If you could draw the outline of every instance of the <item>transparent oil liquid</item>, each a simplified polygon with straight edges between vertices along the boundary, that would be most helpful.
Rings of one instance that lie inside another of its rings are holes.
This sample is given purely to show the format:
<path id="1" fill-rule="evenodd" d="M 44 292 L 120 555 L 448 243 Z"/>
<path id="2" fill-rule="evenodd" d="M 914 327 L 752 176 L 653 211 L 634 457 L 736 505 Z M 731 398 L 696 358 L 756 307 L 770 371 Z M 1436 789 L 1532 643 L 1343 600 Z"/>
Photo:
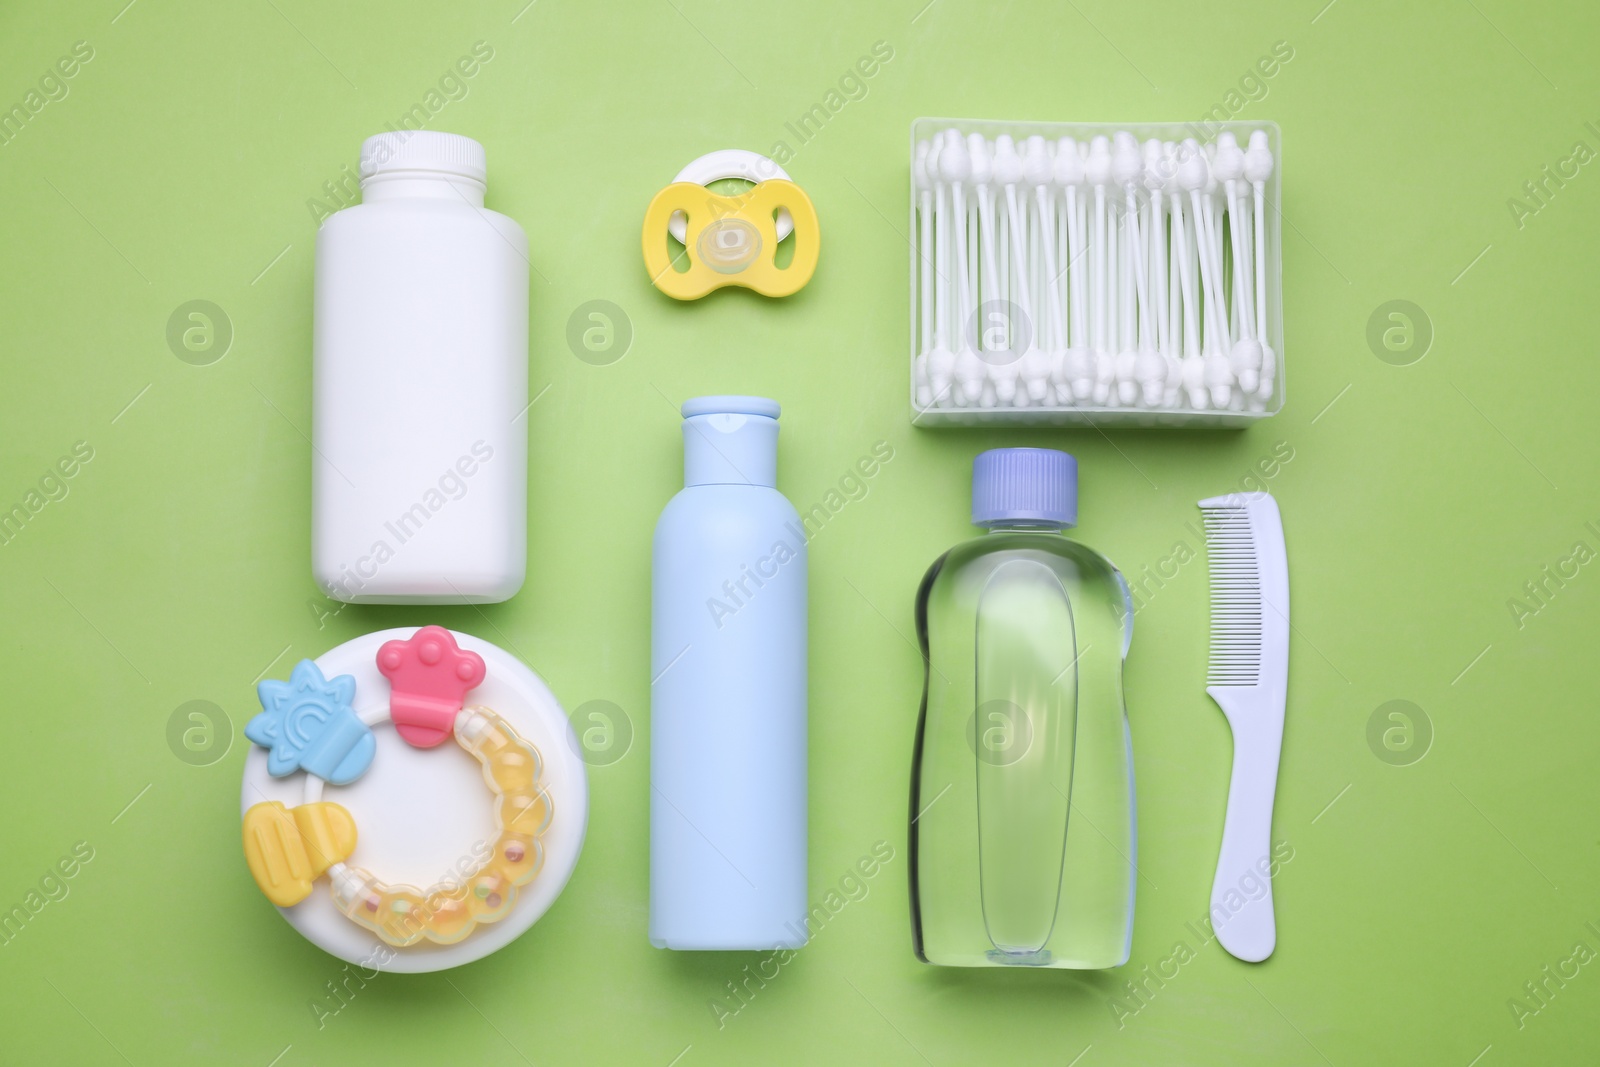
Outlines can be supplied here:
<path id="1" fill-rule="evenodd" d="M 930 568 L 919 590 L 915 613 L 927 672 L 912 777 L 910 854 L 914 942 L 919 957 L 930 963 L 959 966 L 1027 966 L 1090 969 L 1118 966 L 1128 960 L 1133 910 L 1136 835 L 1130 744 L 1122 688 L 1123 663 L 1131 635 L 1132 611 L 1126 585 L 1114 566 L 1101 555 L 1054 530 L 1000 529 L 953 548 Z"/>

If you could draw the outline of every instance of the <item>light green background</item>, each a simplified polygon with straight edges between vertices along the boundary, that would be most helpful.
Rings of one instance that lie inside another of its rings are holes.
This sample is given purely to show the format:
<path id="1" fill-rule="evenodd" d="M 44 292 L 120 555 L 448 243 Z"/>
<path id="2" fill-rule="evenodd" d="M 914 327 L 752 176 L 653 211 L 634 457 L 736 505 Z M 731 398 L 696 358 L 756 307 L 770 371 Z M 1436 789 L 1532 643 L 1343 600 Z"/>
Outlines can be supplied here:
<path id="1" fill-rule="evenodd" d="M 1600 179 L 1581 167 L 1519 228 L 1506 201 L 1583 142 L 1600 150 L 1596 14 L 1590 4 L 1336 2 L 984 4 L 963 0 L 773 5 L 679 0 L 610 7 L 557 0 L 419 4 L 105 2 L 8 6 L 0 18 L 0 106 L 19 100 L 80 39 L 95 55 L 0 153 L 3 202 L 0 506 L 10 507 L 80 440 L 95 456 L 0 552 L 6 728 L 0 743 L 0 907 L 11 908 L 80 840 L 95 856 L 0 952 L 0 1060 L 9 1063 L 675 1063 L 1580 1064 L 1600 1059 L 1600 962 L 1587 963 L 1520 1026 L 1507 1001 L 1599 937 L 1595 683 L 1600 564 L 1586 563 L 1519 627 L 1507 601 L 1598 534 L 1593 276 Z M 1138 778 L 1141 872 L 1132 964 L 1117 973 L 941 972 L 911 957 L 904 852 L 909 756 L 921 677 L 910 612 L 921 570 L 967 528 L 968 464 L 982 447 L 1063 446 L 1081 459 L 1083 536 L 1137 578 L 1195 536 L 1195 499 L 1234 487 L 1277 447 L 1293 450 L 1268 483 L 1283 504 L 1294 592 L 1292 680 L 1275 831 L 1295 852 L 1278 877 L 1279 951 L 1260 967 L 1238 963 L 1185 926 L 1203 915 L 1220 835 L 1230 750 L 1224 719 L 1202 692 L 1207 606 L 1204 559 L 1185 564 L 1140 610 L 1127 683 Z M 1282 123 L 1288 406 L 1249 432 L 928 432 L 907 421 L 906 129 L 914 116 L 1153 121 L 1199 119 L 1281 40 L 1295 53 L 1238 116 Z M 588 847 L 566 892 L 541 924 L 495 957 L 448 975 L 376 978 L 320 1027 L 313 1007 L 342 967 L 295 935 L 254 890 L 240 855 L 237 798 L 255 678 L 372 629 L 434 620 L 520 652 L 570 708 L 608 699 L 632 718 L 632 751 L 593 772 Z M 531 436 L 529 583 L 512 603 L 483 609 L 350 608 L 330 617 L 308 573 L 312 197 L 480 39 L 495 55 L 430 123 L 487 145 L 491 205 L 522 222 L 532 243 Z M 781 485 L 804 510 L 881 439 L 896 456 L 814 541 L 812 550 L 811 895 L 819 900 L 881 839 L 896 855 L 799 957 L 720 1029 L 709 1006 L 757 955 L 669 955 L 647 945 L 648 543 L 656 513 L 680 483 L 677 402 L 705 391 L 768 393 L 784 402 Z M 792 147 L 791 172 L 817 203 L 827 241 L 813 284 L 776 303 L 734 292 L 679 306 L 647 286 L 637 225 L 652 194 L 705 150 Z M 164 339 L 168 316 L 194 298 L 217 302 L 234 326 L 231 351 L 209 367 L 181 363 Z M 620 363 L 593 367 L 567 349 L 567 316 L 593 298 L 624 307 L 636 335 Z M 1420 304 L 1435 331 L 1426 359 L 1393 367 L 1368 348 L 1368 317 L 1393 298 Z M 168 749 L 168 717 L 191 699 L 225 708 L 235 737 L 218 763 L 192 767 Z M 1368 748 L 1368 718 L 1397 698 L 1420 706 L 1435 734 L 1425 759 L 1394 767 Z M 807 145 L 785 130 L 880 40 L 894 56 Z M 1113 997 L 1183 940 L 1198 954 L 1119 1026 Z"/>

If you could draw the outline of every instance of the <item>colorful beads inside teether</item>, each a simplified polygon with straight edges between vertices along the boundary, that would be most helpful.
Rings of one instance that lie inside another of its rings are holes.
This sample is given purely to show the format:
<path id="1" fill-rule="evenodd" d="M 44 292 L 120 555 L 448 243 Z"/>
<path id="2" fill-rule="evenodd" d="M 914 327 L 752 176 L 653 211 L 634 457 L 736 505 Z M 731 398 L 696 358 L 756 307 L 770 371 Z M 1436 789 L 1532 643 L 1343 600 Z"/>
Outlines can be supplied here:
<path id="1" fill-rule="evenodd" d="M 480 869 L 458 883 L 442 884 L 425 893 L 409 885 L 385 885 L 363 868 L 343 867 L 334 872 L 332 886 L 335 903 L 344 914 L 390 944 L 402 948 L 425 939 L 446 945 L 466 937 L 477 924 L 502 919 L 514 905 L 518 888 L 533 880 L 543 862 L 542 834 L 550 827 L 553 811 L 549 796 L 542 786 L 543 761 L 537 749 L 519 737 L 507 722 L 488 708 L 476 707 L 463 710 L 455 721 L 454 737 L 460 746 L 480 761 L 486 781 L 495 795 L 497 835 L 492 850 Z"/>
<path id="2" fill-rule="evenodd" d="M 801 188 L 784 179 L 762 181 L 737 196 L 721 196 L 694 182 L 675 182 L 658 193 L 647 209 L 642 236 L 645 263 L 652 282 L 667 295 L 680 300 L 695 300 L 723 286 L 743 286 L 770 297 L 788 296 L 806 285 L 816 269 L 820 245 L 820 231 L 814 206 Z M 775 216 L 785 208 L 794 220 L 794 256 L 786 267 L 776 265 L 778 241 Z M 678 211 L 686 218 L 684 248 L 690 265 L 682 272 L 675 268 L 667 244 L 669 222 Z"/>
<path id="3" fill-rule="evenodd" d="M 335 785 L 353 782 L 369 768 L 377 746 L 370 728 L 357 717 L 351 707 L 355 690 L 354 677 L 342 674 L 328 681 L 314 662 L 308 659 L 296 665 L 288 682 L 267 679 L 258 684 L 258 694 L 263 710 L 246 725 L 245 736 L 268 751 L 268 772 L 278 778 L 302 769 Z"/>
<path id="4" fill-rule="evenodd" d="M 400 736 L 415 747 L 428 748 L 442 743 L 449 735 L 466 693 L 483 682 L 486 672 L 484 661 L 477 653 L 460 649 L 450 631 L 437 625 L 421 627 L 410 639 L 389 641 L 380 648 L 377 659 L 379 670 L 391 681 L 391 717 Z"/>

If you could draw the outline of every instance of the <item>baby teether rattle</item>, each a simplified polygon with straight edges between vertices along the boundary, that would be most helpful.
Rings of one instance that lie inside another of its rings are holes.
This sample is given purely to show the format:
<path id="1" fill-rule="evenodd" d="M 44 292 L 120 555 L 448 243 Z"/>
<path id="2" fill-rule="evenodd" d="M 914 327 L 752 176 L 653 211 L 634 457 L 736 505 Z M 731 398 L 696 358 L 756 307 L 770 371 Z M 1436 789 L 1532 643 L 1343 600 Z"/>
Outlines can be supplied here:
<path id="1" fill-rule="evenodd" d="M 729 150 L 705 156 L 686 167 L 677 180 L 657 194 L 646 211 L 642 240 L 644 260 L 653 283 L 666 294 L 680 300 L 694 300 L 724 286 L 743 286 L 770 297 L 786 297 L 809 282 L 818 261 L 820 233 L 815 210 L 807 195 L 772 161 L 755 153 Z M 713 193 L 706 185 L 725 178 L 743 178 L 757 183 L 747 190 L 731 197 Z M 687 270 L 677 270 L 666 241 L 669 232 L 684 244 L 688 261 Z M 792 231 L 796 245 L 790 265 L 780 268 L 776 262 L 777 246 Z"/>
<path id="2" fill-rule="evenodd" d="M 377 666 L 392 686 L 389 703 L 359 715 L 354 711 L 355 679 L 346 674 L 327 679 L 310 659 L 296 665 L 288 682 L 265 680 L 257 687 L 263 710 L 246 726 L 246 737 L 269 751 L 268 772 L 276 777 L 305 772 L 303 801 L 292 809 L 277 801 L 258 802 L 245 813 L 242 838 L 247 862 L 259 888 L 276 905 L 289 908 L 308 897 L 318 876 L 328 875 L 335 905 L 343 915 L 398 948 L 426 940 L 447 945 L 464 939 L 480 923 L 494 922 L 511 912 L 518 890 L 536 877 L 545 855 L 541 839 L 550 825 L 554 808 L 542 781 L 542 755 L 493 709 L 463 706 L 464 695 L 483 681 L 487 670 L 479 654 L 459 648 L 449 630 L 428 625 L 406 640 L 390 640 L 377 651 Z M 365 869 L 346 864 L 358 841 L 354 818 L 339 804 L 322 800 L 324 783 L 349 784 L 368 770 L 377 748 L 370 726 L 391 720 L 402 738 L 419 749 L 437 746 L 449 737 L 478 760 L 493 798 L 497 835 L 485 861 L 469 876 L 436 884 L 424 892 L 408 885 L 387 885 Z"/>

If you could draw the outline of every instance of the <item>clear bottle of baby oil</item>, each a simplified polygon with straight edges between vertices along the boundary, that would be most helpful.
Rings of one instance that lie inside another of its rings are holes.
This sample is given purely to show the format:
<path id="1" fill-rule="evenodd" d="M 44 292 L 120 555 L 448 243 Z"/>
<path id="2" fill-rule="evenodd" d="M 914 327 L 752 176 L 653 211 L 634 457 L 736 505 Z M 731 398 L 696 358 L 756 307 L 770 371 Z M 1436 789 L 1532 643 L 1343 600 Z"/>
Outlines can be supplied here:
<path id="1" fill-rule="evenodd" d="M 916 600 L 916 621 L 927 672 L 913 763 L 910 841 L 913 934 L 915 953 L 926 962 L 951 966 L 1114 967 L 1128 961 L 1133 917 L 1136 833 L 1130 740 L 1121 679 L 1133 621 L 1131 598 L 1123 577 L 1103 555 L 1063 534 L 1076 520 L 1077 466 L 1073 456 L 1054 450 L 1019 448 L 987 451 L 974 460 L 972 520 L 988 532 L 946 551 L 925 574 Z"/>

